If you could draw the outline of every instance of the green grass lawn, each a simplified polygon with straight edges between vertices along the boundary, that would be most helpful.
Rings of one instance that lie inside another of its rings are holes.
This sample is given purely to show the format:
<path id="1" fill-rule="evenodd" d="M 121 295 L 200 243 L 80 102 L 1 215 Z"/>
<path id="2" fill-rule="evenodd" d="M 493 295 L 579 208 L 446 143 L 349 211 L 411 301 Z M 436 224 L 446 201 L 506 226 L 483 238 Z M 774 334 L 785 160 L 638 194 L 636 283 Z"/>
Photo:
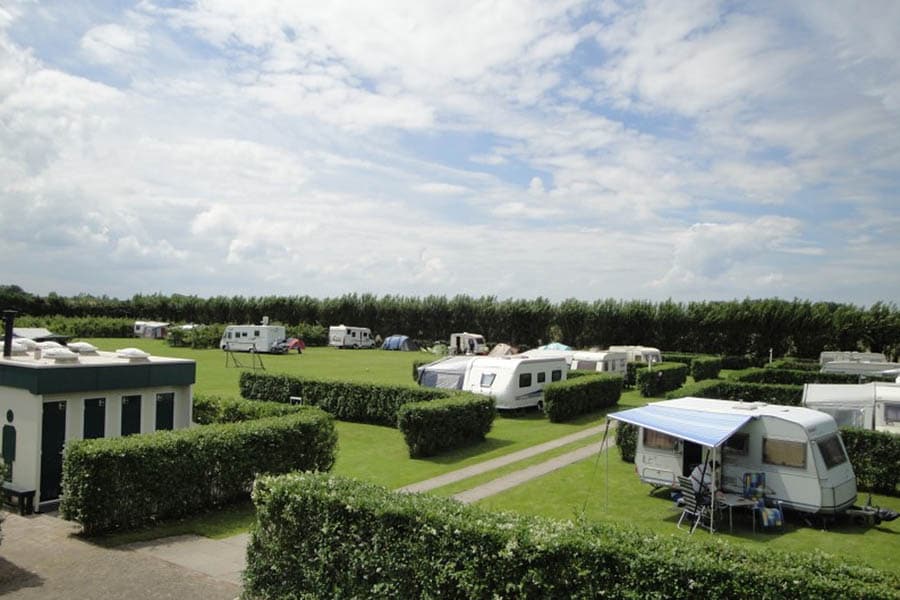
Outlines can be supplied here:
<path id="1" fill-rule="evenodd" d="M 681 512 L 675 511 L 666 490 L 650 496 L 650 486 L 640 483 L 634 470 L 634 465 L 622 462 L 616 449 L 575 464 L 479 502 L 479 506 L 489 510 L 503 510 L 567 520 L 608 521 L 627 523 L 659 533 L 669 533 L 693 541 L 709 540 L 710 533 L 698 529 L 693 536 L 675 526 Z M 797 513 L 787 512 L 787 524 L 784 532 L 753 533 L 749 512 L 734 510 L 734 532 L 728 532 L 727 514 L 712 537 L 731 543 L 782 550 L 789 552 L 818 550 L 883 570 L 894 570 L 896 566 L 896 553 L 900 546 L 900 519 L 868 529 L 842 522 L 823 531 L 818 521 L 811 526 L 804 523 Z M 873 504 L 900 511 L 900 498 L 873 495 Z M 866 494 L 859 494 L 859 504 L 865 503 Z"/>

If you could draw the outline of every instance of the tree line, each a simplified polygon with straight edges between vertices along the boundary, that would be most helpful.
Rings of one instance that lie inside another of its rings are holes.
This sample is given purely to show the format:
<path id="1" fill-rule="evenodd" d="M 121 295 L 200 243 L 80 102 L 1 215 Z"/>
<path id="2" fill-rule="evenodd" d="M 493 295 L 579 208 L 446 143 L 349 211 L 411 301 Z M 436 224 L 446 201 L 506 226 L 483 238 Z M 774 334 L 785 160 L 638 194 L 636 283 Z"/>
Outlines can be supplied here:
<path id="1" fill-rule="evenodd" d="M 673 351 L 767 357 L 771 348 L 774 356 L 816 357 L 822 349 L 882 351 L 895 358 L 900 351 L 900 312 L 894 303 L 877 302 L 867 308 L 845 303 L 802 300 L 760 299 L 691 302 L 602 299 L 591 301 L 572 299 L 556 302 L 540 297 L 529 299 L 499 299 L 494 296 L 422 296 L 351 294 L 321 299 L 308 296 L 216 296 L 207 298 L 178 294 L 137 294 L 128 300 L 84 294 L 66 297 L 53 293 L 43 296 L 32 294 L 15 285 L 0 286 L 0 308 L 11 308 L 31 317 L 94 317 L 156 320 L 177 323 L 233 324 L 258 323 L 265 315 L 273 322 L 287 324 L 346 325 L 366 326 L 384 337 L 397 332 L 425 341 L 444 340 L 453 332 L 466 331 L 482 333 L 489 342 L 506 342 L 515 345 L 533 346 L 557 340 L 575 347 L 603 347 L 615 344 L 646 344 Z"/>

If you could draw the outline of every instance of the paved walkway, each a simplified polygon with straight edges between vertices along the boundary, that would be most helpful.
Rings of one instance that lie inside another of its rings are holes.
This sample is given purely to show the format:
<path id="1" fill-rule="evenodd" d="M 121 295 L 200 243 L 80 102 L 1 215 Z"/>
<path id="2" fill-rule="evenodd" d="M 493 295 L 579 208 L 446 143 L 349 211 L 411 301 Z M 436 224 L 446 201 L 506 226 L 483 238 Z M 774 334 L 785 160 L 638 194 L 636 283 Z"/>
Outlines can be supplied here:
<path id="1" fill-rule="evenodd" d="M 73 535 L 78 529 L 77 525 L 46 514 L 24 517 L 6 512 L 2 528 L 3 539 L 0 545 L 0 595 L 11 600 L 70 600 L 74 598 L 143 600 L 200 598 L 214 600 L 232 600 L 238 596 L 242 587 L 234 582 L 214 579 L 190 567 L 182 566 L 155 557 L 150 554 L 129 549 L 110 549 L 93 544 Z"/>
<path id="2" fill-rule="evenodd" d="M 90 543 L 75 535 L 77 525 L 46 514 L 24 517 L 8 513 L 2 527 L 3 539 L 0 545 L 0 594 L 13 600 L 89 598 L 144 600 L 194 598 L 233 600 L 241 592 L 241 573 L 246 564 L 246 549 L 249 533 L 220 540 L 191 535 L 176 536 L 109 549 Z M 597 442 L 498 478 L 454 496 L 459 501 L 470 503 L 501 492 L 591 456 L 616 444 L 613 434 L 604 443 Z M 405 492 L 423 492 L 479 475 L 601 433 L 606 429 L 604 424 L 513 453 L 401 488 Z"/>

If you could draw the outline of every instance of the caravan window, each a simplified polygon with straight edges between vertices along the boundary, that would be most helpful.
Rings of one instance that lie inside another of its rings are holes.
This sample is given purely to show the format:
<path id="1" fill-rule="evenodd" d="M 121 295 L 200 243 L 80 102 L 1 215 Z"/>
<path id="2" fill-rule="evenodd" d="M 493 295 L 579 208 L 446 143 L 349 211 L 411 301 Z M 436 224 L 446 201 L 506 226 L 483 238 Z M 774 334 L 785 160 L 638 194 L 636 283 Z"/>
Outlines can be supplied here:
<path id="1" fill-rule="evenodd" d="M 735 433 L 725 442 L 724 449 L 725 455 L 736 456 L 747 456 L 749 451 L 749 434 L 745 433 Z"/>
<path id="2" fill-rule="evenodd" d="M 802 442 L 764 438 L 763 443 L 763 461 L 768 464 L 801 468 L 806 468 L 806 444 Z"/>
<path id="3" fill-rule="evenodd" d="M 521 373 L 519 376 L 519 388 L 530 387 L 532 384 L 532 373 Z"/>
<path id="4" fill-rule="evenodd" d="M 253 335 L 255 337 L 259 337 L 259 330 L 254 330 Z"/>
<path id="5" fill-rule="evenodd" d="M 900 405 L 894 404 L 884 404 L 884 418 L 885 424 L 894 424 L 900 422 Z"/>
<path id="6" fill-rule="evenodd" d="M 840 442 L 838 435 L 835 434 L 817 442 L 818 447 L 821 454 L 828 469 L 830 469 L 844 463 L 848 460 L 847 456 Z"/>
<path id="7" fill-rule="evenodd" d="M 491 387 L 496 377 L 496 373 L 485 373 L 481 375 L 480 387 Z"/>
<path id="8" fill-rule="evenodd" d="M 561 380 L 562 372 L 561 370 L 553 370 L 551 373 L 551 381 L 559 381 Z"/>
<path id="9" fill-rule="evenodd" d="M 673 450 L 675 447 L 677 442 L 677 438 L 649 429 L 643 429 L 643 446 L 646 448 L 650 448 L 668 450 Z"/>
<path id="10" fill-rule="evenodd" d="M 577 362 L 577 370 L 582 370 L 593 371 L 596 369 L 597 361 L 579 360 Z"/>
<path id="11" fill-rule="evenodd" d="M 546 374 L 545 372 L 541 372 L 537 374 L 537 382 L 540 383 L 544 383 L 546 380 Z"/>

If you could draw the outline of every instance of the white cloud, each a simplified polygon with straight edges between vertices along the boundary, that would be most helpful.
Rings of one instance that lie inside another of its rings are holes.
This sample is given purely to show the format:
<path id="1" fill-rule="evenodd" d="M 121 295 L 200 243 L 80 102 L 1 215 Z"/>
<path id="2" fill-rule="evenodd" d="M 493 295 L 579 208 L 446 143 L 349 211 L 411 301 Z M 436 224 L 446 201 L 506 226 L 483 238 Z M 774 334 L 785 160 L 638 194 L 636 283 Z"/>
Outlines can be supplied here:
<path id="1" fill-rule="evenodd" d="M 146 51 L 149 44 L 149 36 L 143 31 L 131 29 L 112 23 L 94 26 L 85 33 L 80 42 L 81 48 L 90 59 L 103 64 L 118 65 L 125 62 L 134 60 Z"/>

